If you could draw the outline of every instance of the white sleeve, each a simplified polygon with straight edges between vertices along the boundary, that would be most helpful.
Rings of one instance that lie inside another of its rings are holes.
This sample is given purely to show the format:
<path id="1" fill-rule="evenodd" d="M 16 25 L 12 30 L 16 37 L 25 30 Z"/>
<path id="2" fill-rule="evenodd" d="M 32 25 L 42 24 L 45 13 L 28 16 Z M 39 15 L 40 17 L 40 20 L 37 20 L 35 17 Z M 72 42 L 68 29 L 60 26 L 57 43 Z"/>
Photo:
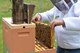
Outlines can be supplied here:
<path id="1" fill-rule="evenodd" d="M 68 30 L 79 31 L 80 31 L 80 2 L 78 5 L 78 3 L 74 5 L 68 14 L 69 14 L 69 17 L 63 18 L 63 19 L 65 23 L 65 27 L 64 28 Z M 72 10 L 72 11 L 71 12 L 71 10 Z"/>
<path id="2" fill-rule="evenodd" d="M 46 20 L 51 21 L 53 19 L 54 15 L 55 7 L 54 7 L 48 11 L 42 13 L 38 13 L 40 14 L 42 18 L 41 21 L 45 21 Z"/>
<path id="3" fill-rule="evenodd" d="M 64 28 L 68 30 L 71 30 L 76 31 L 76 30 L 80 31 L 80 18 L 78 17 L 79 18 L 75 17 L 77 18 L 72 17 L 74 18 L 70 17 L 68 18 L 63 19 L 65 23 L 65 27 Z"/>

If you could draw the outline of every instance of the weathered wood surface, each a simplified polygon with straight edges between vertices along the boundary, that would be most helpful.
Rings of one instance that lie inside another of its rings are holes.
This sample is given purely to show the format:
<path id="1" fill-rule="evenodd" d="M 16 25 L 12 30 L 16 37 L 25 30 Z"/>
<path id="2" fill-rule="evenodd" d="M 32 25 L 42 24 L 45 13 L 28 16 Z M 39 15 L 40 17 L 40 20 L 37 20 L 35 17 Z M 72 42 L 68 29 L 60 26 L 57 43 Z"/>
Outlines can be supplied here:
<path id="1" fill-rule="evenodd" d="M 32 16 L 34 11 L 35 5 L 33 4 L 28 4 L 28 14 L 29 12 L 28 16 L 29 20 L 28 23 L 31 23 Z"/>
<path id="2" fill-rule="evenodd" d="M 34 11 L 35 5 L 34 4 L 26 3 L 28 4 L 24 4 L 24 22 L 25 22 L 29 24 L 31 23 L 32 16 Z"/>
<path id="3" fill-rule="evenodd" d="M 12 0 L 12 12 L 13 24 L 20 24 L 24 22 L 23 19 L 23 0 Z"/>
<path id="4" fill-rule="evenodd" d="M 35 5 L 30 3 L 25 4 L 24 5 L 23 0 L 12 0 L 12 12 L 13 24 L 23 24 L 24 22 L 30 24 L 31 22 L 32 17 L 34 10 Z"/>
<path id="5" fill-rule="evenodd" d="M 53 44 L 54 36 L 53 30 L 51 30 L 50 26 L 46 24 L 37 22 L 36 25 L 36 39 L 45 45 L 49 48 L 53 48 L 53 47 L 54 42 Z"/>
<path id="6" fill-rule="evenodd" d="M 26 4 L 24 4 L 24 12 L 23 10 L 24 22 L 27 23 L 28 23 L 28 8 Z"/>

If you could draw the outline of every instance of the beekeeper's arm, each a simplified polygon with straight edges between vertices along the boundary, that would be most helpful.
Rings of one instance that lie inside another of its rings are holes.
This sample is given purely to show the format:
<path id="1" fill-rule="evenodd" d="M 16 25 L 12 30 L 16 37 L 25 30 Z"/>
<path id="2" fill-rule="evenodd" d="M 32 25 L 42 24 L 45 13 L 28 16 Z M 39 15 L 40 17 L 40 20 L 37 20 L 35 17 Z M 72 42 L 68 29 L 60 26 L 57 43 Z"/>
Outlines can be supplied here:
<path id="1" fill-rule="evenodd" d="M 65 25 L 64 29 L 65 28 L 67 30 L 80 31 L 80 2 L 78 2 L 73 6 L 72 7 L 70 11 L 67 15 L 68 16 L 70 17 L 63 18 Z"/>
<path id="2" fill-rule="evenodd" d="M 56 7 L 54 7 L 48 11 L 41 13 L 37 13 L 32 19 L 33 22 L 38 21 L 45 21 L 46 20 L 51 21 L 52 20 L 54 16 L 54 12 L 56 11 Z"/>

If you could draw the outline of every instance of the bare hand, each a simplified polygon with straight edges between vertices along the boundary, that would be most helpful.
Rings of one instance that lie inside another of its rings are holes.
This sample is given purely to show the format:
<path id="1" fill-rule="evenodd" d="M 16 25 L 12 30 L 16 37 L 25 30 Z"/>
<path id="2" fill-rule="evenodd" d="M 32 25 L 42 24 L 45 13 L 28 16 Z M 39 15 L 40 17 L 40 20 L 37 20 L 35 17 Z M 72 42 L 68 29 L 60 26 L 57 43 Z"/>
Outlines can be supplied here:
<path id="1" fill-rule="evenodd" d="M 41 20 L 41 16 L 39 15 L 37 15 L 32 18 L 32 22 L 42 21 Z"/>
<path id="2" fill-rule="evenodd" d="M 54 29 L 56 25 L 57 26 L 64 25 L 64 21 L 63 20 L 55 19 L 50 23 L 51 28 Z"/>

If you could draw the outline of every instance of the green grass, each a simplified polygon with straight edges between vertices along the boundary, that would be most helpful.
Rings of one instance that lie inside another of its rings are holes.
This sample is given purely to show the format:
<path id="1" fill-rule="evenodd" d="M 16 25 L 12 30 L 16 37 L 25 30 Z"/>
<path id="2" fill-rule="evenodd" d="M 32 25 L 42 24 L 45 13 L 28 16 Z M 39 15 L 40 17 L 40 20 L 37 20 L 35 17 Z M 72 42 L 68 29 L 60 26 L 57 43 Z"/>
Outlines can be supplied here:
<path id="1" fill-rule="evenodd" d="M 2 32 L 2 18 L 5 17 L 11 17 L 12 15 L 11 11 L 12 13 L 11 8 L 12 10 L 12 2 L 9 0 L 0 0 L 0 53 L 3 53 L 3 45 Z M 52 2 L 51 4 L 50 0 L 42 0 L 42 8 L 40 5 L 40 0 L 24 0 L 25 2 L 23 3 L 34 3 L 36 6 L 34 11 L 34 15 L 38 12 L 43 12 L 50 9 L 51 7 L 52 9 Z M 40 9 L 41 7 L 42 9 L 43 10 Z"/>
<path id="2" fill-rule="evenodd" d="M 3 45 L 2 34 L 2 23 L 1 25 L 2 21 L 1 20 L 2 18 L 0 16 L 0 53 L 4 52 L 3 51 Z"/>

